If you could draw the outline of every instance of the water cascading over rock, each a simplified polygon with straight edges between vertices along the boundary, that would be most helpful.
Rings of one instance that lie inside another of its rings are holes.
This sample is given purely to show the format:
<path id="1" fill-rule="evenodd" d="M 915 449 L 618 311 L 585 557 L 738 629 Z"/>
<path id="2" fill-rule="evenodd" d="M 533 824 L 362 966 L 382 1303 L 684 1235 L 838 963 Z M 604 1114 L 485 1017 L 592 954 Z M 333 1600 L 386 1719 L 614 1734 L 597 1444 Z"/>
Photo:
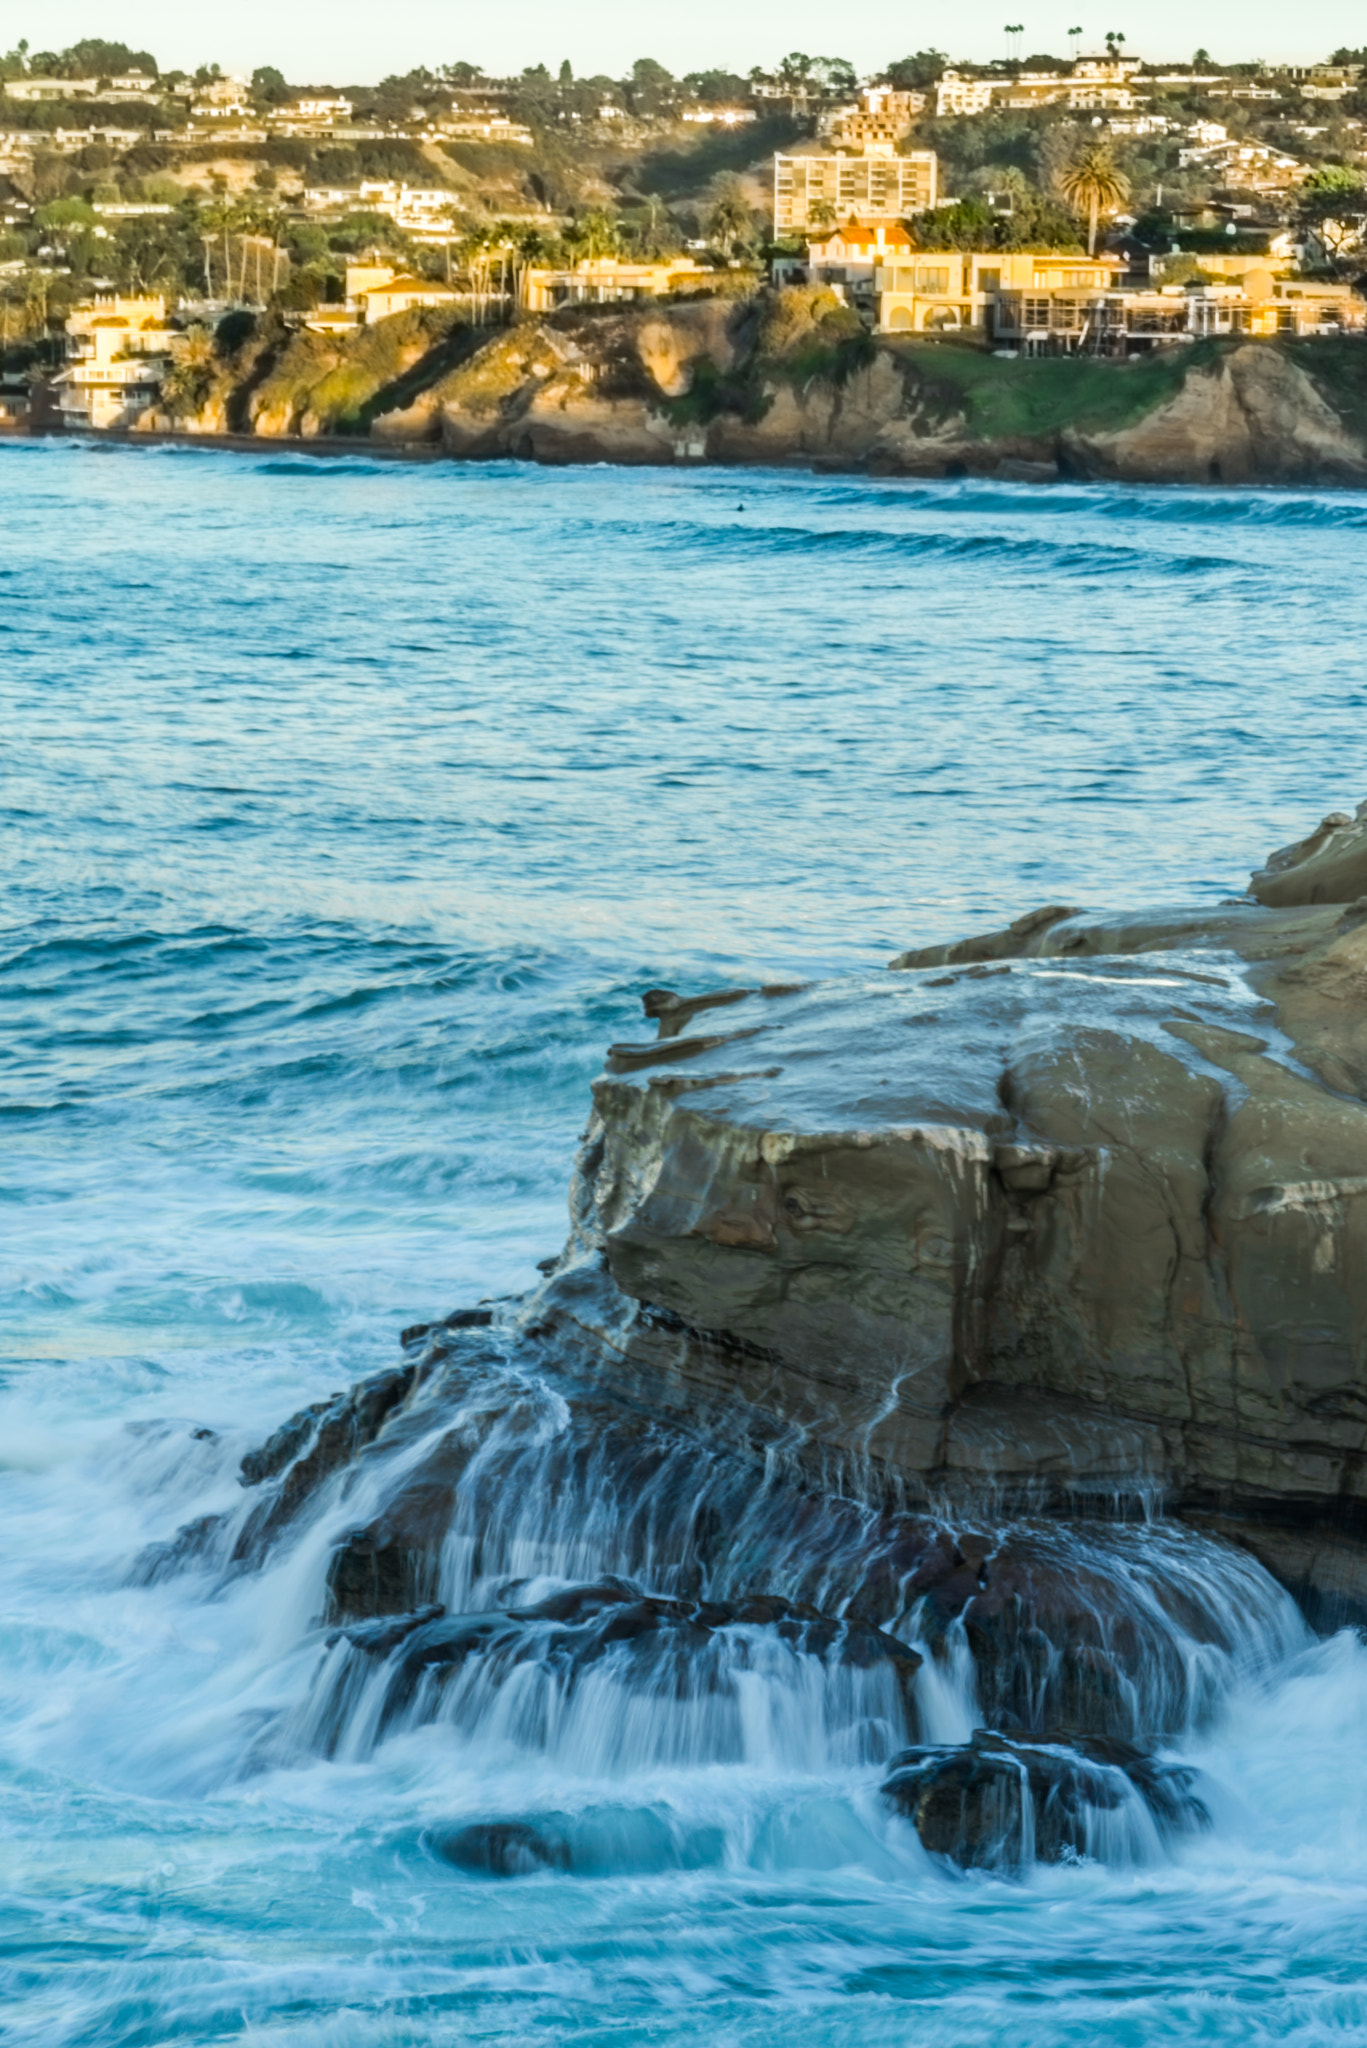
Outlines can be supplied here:
<path id="1" fill-rule="evenodd" d="M 1337 817 L 1255 877 L 1255 901 L 1111 921 L 1056 906 L 962 945 L 900 955 L 892 974 L 813 986 L 646 998 L 658 1039 L 612 1049 L 580 1160 L 567 1248 L 537 1294 L 406 1333 L 402 1363 L 292 1419 L 242 1463 L 243 1501 L 140 1560 L 139 1574 L 252 1572 L 288 1552 L 312 1590 L 317 1666 L 305 1702 L 252 1737 L 254 1767 L 304 1753 L 356 1759 L 418 1731 L 628 1785 L 642 1771 L 755 1764 L 810 1773 L 857 1770 L 933 1855 L 1001 1869 L 1080 1857 L 1142 1861 L 1209 1823 L 1197 1774 L 1175 1753 L 1241 1682 L 1296 1653 L 1307 1627 L 1367 1612 L 1358 1444 L 1367 1407 L 1360 1217 L 1367 1192 L 1367 823 Z M 448 1862 L 492 1875 L 598 1868 L 619 1824 L 496 1812 L 432 1838 Z M 654 1807 L 621 1835 L 682 1866 L 695 1851 Z"/>

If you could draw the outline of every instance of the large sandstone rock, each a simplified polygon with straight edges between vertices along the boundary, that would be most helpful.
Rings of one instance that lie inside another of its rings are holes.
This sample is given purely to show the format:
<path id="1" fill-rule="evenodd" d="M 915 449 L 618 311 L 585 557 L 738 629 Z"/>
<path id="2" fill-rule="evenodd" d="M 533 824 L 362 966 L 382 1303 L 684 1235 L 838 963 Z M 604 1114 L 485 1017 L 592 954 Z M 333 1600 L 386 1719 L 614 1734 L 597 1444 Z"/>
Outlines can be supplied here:
<path id="1" fill-rule="evenodd" d="M 1248 1543 L 1326 1618 L 1367 1598 L 1356 1542 L 1367 1521 L 1367 910 L 1358 900 L 1367 828 L 1333 823 L 1258 876 L 1260 902 L 1103 920 L 1054 907 L 997 934 L 899 957 L 894 974 L 685 1000 L 653 992 L 658 1038 L 613 1048 L 600 1082 L 576 1192 L 577 1236 L 547 1300 L 644 1387 L 779 1417 L 795 1442 L 925 1503 L 946 1491 L 1062 1504 L 1144 1488 Z M 601 1261 L 614 1288 L 594 1293 L 583 1277 Z M 637 1307 L 613 1323 L 613 1296 Z"/>
<path id="2" fill-rule="evenodd" d="M 1111 433 L 1065 432 L 1064 455 L 1074 473 L 1136 481 L 1240 484 L 1258 482 L 1359 484 L 1367 477 L 1367 458 L 1305 371 L 1274 350 L 1252 340 L 1210 363 L 1192 368 L 1174 397 L 1131 425 Z"/>

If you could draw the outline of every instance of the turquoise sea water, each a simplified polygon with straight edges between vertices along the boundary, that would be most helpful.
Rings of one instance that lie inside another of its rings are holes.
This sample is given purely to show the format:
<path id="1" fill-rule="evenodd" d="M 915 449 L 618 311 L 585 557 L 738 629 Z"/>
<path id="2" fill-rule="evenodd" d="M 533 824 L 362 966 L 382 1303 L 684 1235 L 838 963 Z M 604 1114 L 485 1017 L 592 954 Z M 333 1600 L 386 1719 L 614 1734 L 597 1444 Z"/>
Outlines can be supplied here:
<path id="1" fill-rule="evenodd" d="M 876 1774 L 787 1749 L 780 1729 L 741 1764 L 651 1765 L 592 1782 L 563 1758 L 472 1748 L 431 1727 L 359 1760 L 258 1768 L 256 1737 L 304 1696 L 318 1653 L 316 1556 L 221 1589 L 196 1578 L 130 1587 L 135 1552 L 234 1495 L 237 1458 L 292 1409 L 392 1360 L 399 1327 L 527 1284 L 564 1235 L 568 1166 L 604 1045 L 637 1031 L 642 988 L 875 968 L 896 950 L 1057 901 L 1119 905 L 1235 894 L 1265 852 L 1367 794 L 1361 618 L 1367 503 L 1361 496 L 895 484 L 783 475 L 452 468 L 40 444 L 0 451 L 0 2041 L 22 2044 L 640 2043 L 1345 2042 L 1367 2032 L 1367 1652 L 1348 1635 L 1245 1674 L 1215 1727 L 1191 1738 L 1218 1791 L 1214 1831 L 1161 1863 L 1040 1872 L 1027 1883 L 945 1876 L 877 1808 Z M 435 1862 L 422 1832 L 490 1795 L 533 1808 L 648 1813 L 636 1850 L 595 1874 L 478 1882 Z M 700 1848 L 665 1868 L 648 1846 L 661 1815 Z"/>

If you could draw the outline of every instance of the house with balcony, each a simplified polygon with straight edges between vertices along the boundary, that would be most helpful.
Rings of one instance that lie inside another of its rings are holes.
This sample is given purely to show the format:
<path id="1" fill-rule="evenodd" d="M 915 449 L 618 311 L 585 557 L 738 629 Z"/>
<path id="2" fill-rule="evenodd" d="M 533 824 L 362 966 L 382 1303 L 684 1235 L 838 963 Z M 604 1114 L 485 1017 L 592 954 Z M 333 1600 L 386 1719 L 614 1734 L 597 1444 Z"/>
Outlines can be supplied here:
<path id="1" fill-rule="evenodd" d="M 600 256 L 563 268 L 528 267 L 522 274 L 522 300 L 528 311 L 543 312 L 565 304 L 621 302 L 666 297 L 672 292 L 687 289 L 714 274 L 691 257 L 677 257 L 658 262 L 635 262 Z"/>
<path id="2" fill-rule="evenodd" d="M 452 287 L 434 280 L 396 273 L 391 265 L 364 263 L 347 265 L 345 276 L 345 295 L 343 303 L 319 305 L 304 316 L 303 325 L 316 332 L 345 334 L 398 313 L 420 308 L 452 305 L 462 296 Z"/>
<path id="3" fill-rule="evenodd" d="M 1278 279 L 1267 271 L 1249 273 L 1238 282 L 1092 294 L 1037 288 L 999 293 L 991 312 L 992 341 L 1030 355 L 1085 353 L 1123 357 L 1205 339 L 1244 336 L 1265 338 L 1361 334 L 1367 321 L 1367 306 L 1348 285 L 1299 279 Z"/>
<path id="4" fill-rule="evenodd" d="M 132 427 L 154 406 L 171 359 L 172 332 L 167 325 L 165 301 L 161 297 L 123 298 L 110 294 L 73 309 L 66 323 L 66 361 L 54 380 L 59 416 L 66 426 L 77 431 Z"/>
<path id="5" fill-rule="evenodd" d="M 1044 294 L 1082 303 L 1113 288 L 1126 267 L 1125 258 L 1109 254 L 1087 257 L 1077 253 L 928 251 L 895 249 L 876 269 L 873 282 L 878 330 L 890 333 L 934 333 L 972 332 L 993 339 L 993 311 L 1001 295 Z"/>

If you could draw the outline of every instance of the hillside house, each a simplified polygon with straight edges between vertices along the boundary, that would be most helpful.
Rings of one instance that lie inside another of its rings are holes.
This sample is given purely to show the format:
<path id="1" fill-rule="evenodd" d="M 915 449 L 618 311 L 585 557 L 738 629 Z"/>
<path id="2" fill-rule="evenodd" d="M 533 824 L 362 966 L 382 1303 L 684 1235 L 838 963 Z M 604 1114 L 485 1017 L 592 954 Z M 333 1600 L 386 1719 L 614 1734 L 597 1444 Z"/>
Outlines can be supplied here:
<path id="1" fill-rule="evenodd" d="M 1126 266 L 1124 258 L 1108 254 L 1090 258 L 1078 253 L 915 251 L 899 252 L 874 271 L 878 329 L 890 333 L 974 331 L 992 333 L 992 312 L 1000 294 L 1054 295 L 1080 303 L 1115 286 Z"/>
<path id="2" fill-rule="evenodd" d="M 111 294 L 75 308 L 66 322 L 66 363 L 54 380 L 60 417 L 70 429 L 95 431 L 132 426 L 154 405 L 170 362 L 172 334 L 167 325 L 165 301 L 160 297 L 124 299 Z"/>
<path id="3" fill-rule="evenodd" d="M 690 257 L 678 257 L 659 262 L 632 262 L 610 257 L 587 259 L 573 266 L 556 269 L 532 266 L 522 272 L 522 303 L 530 311 L 548 311 L 559 305 L 589 302 L 600 303 L 665 297 L 714 274 Z"/>

